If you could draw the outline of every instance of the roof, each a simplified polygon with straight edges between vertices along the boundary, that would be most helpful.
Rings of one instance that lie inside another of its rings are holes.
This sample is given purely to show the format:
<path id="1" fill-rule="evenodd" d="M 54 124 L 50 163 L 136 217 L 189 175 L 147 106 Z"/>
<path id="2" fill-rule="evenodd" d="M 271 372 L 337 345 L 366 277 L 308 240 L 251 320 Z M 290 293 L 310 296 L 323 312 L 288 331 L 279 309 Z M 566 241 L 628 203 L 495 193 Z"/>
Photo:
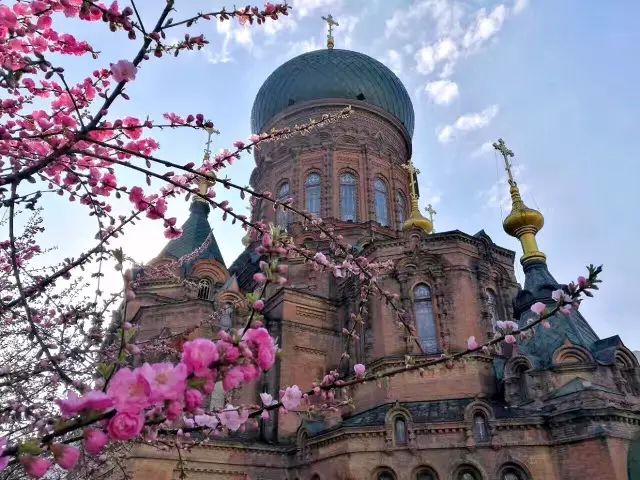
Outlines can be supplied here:
<path id="1" fill-rule="evenodd" d="M 225 266 L 224 260 L 221 253 L 214 235 L 208 221 L 208 216 L 210 209 L 209 204 L 198 201 L 193 201 L 190 206 L 190 214 L 188 219 L 182 226 L 183 233 L 180 237 L 172 240 L 168 243 L 159 255 L 161 257 L 172 257 L 177 259 L 193 253 L 202 247 L 202 251 L 192 258 L 190 258 L 183 265 L 183 271 L 188 272 L 195 262 L 203 259 L 214 260 Z"/>
<path id="2" fill-rule="evenodd" d="M 580 377 L 576 377 L 562 386 L 558 388 L 549 394 L 549 398 L 556 398 L 578 392 L 587 390 L 598 391 L 620 395 L 620 393 L 598 384 L 594 384 Z"/>
<path id="3" fill-rule="evenodd" d="M 279 67 L 269 76 L 261 87 L 255 99 L 252 111 L 251 127 L 254 134 L 262 131 L 270 119 L 291 106 L 307 101 L 323 99 L 341 99 L 364 102 L 380 108 L 394 116 L 402 123 L 411 138 L 414 127 L 414 112 L 411 100 L 403 84 L 393 72 L 380 62 L 364 54 L 354 51 L 338 49 L 323 49 L 306 53 L 291 59 Z"/>

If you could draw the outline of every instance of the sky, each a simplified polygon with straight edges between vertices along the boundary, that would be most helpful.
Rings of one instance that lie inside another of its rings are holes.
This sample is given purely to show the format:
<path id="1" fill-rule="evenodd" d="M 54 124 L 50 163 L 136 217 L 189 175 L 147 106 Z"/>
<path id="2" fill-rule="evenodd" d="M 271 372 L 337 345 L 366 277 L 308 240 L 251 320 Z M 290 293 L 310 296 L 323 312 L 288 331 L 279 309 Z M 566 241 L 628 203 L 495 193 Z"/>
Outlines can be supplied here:
<path id="1" fill-rule="evenodd" d="M 382 61 L 398 75 L 409 91 L 416 113 L 412 158 L 420 171 L 421 206 L 432 203 L 437 211 L 435 226 L 438 231 L 459 229 L 472 235 L 483 228 L 497 244 L 521 253 L 519 243 L 502 231 L 502 220 L 509 212 L 508 190 L 502 162 L 489 145 L 501 136 L 515 153 L 514 171 L 526 203 L 545 214 L 545 226 L 538 236 L 539 248 L 547 254 L 549 268 L 558 281 L 566 283 L 584 272 L 587 263 L 604 264 L 602 290 L 580 308 L 601 339 L 618 333 L 629 348 L 640 350 L 640 326 L 634 309 L 640 265 L 637 242 L 640 235 L 640 200 L 637 120 L 640 109 L 640 64 L 632 58 L 638 58 L 640 1 L 605 2 L 590 0 L 414 0 L 292 0 L 291 17 L 260 27 L 246 28 L 235 22 L 197 24 L 190 33 L 204 33 L 211 43 L 203 51 L 147 62 L 127 89 L 132 100 L 112 108 L 110 113 L 160 119 L 162 112 L 202 113 L 222 131 L 215 141 L 216 148 L 229 147 L 234 140 L 250 136 L 250 110 L 259 86 L 274 69 L 297 54 L 324 47 L 326 31 L 320 16 L 331 13 L 340 24 L 334 32 L 336 47 L 360 51 Z M 57 199 L 46 199 L 47 244 L 56 245 L 61 258 L 92 246 L 96 222 L 81 209 Z M 92 69 L 132 56 L 136 44 L 102 28 L 73 23 L 73 34 L 90 41 L 101 53 L 97 61 L 73 58 L 66 66 L 66 79 L 79 81 Z M 144 263 L 157 255 L 165 244 L 161 222 L 144 220 L 130 230 L 121 244 L 128 255 Z M 162 145 L 158 157 L 184 163 L 200 160 L 205 137 L 200 132 L 169 130 L 156 135 Z M 209 217 L 227 265 L 241 252 L 242 229 L 222 222 L 214 213 Z M 254 162 L 247 154 L 225 172 L 246 185 Z M 178 2 L 177 20 L 201 8 L 216 8 L 221 2 Z M 181 201 L 170 204 L 169 214 L 186 221 L 188 204 Z M 157 2 L 139 1 L 149 22 L 154 18 Z M 118 288 L 117 273 L 109 269 L 102 289 Z M 231 195 L 233 207 L 242 212 L 246 205 Z M 520 265 L 516 264 L 518 280 L 524 281 Z M 144 183 L 131 172 L 129 181 Z"/>

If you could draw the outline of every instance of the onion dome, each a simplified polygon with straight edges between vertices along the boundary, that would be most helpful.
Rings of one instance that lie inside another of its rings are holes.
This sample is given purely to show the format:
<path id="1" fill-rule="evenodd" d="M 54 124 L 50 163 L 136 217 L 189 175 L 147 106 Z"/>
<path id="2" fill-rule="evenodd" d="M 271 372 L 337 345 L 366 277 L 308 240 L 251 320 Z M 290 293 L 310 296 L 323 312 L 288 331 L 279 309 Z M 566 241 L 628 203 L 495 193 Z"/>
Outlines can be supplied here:
<path id="1" fill-rule="evenodd" d="M 356 105 L 360 102 L 377 107 L 397 118 L 406 130 L 408 137 L 412 136 L 414 128 L 414 112 L 412 102 L 403 84 L 393 72 L 380 62 L 364 54 L 348 50 L 330 48 L 305 53 L 288 61 L 276 69 L 267 79 L 259 90 L 253 105 L 251 124 L 253 133 L 261 132 L 273 117 L 289 108 L 309 101 L 325 99 L 343 99 L 348 103 Z"/>

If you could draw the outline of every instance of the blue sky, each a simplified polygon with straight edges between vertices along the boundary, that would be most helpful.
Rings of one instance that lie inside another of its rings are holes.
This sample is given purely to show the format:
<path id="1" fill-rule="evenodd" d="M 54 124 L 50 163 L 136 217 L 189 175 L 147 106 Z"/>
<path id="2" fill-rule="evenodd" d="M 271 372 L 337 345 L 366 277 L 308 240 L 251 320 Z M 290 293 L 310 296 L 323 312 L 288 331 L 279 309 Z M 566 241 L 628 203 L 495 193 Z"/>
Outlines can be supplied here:
<path id="1" fill-rule="evenodd" d="M 518 241 L 504 234 L 500 223 L 509 210 L 502 162 L 486 144 L 502 136 L 515 153 L 515 170 L 526 204 L 542 211 L 547 222 L 538 237 L 540 247 L 547 255 L 550 269 L 559 281 L 573 280 L 589 262 L 605 264 L 602 292 L 585 303 L 582 311 L 601 338 L 618 333 L 629 347 L 640 350 L 640 330 L 634 310 L 640 264 L 637 243 L 640 232 L 640 218 L 635 209 L 640 205 L 637 120 L 640 110 L 638 49 L 640 34 L 635 21 L 640 13 L 640 3 L 631 0 L 618 2 L 531 0 L 480 1 L 432 0 L 400 1 L 294 0 L 290 18 L 276 24 L 248 29 L 234 23 L 197 25 L 191 32 L 205 34 L 211 43 L 203 52 L 148 62 L 128 89 L 133 100 L 112 109 L 112 113 L 160 118 L 162 112 L 203 113 L 223 132 L 215 141 L 219 149 L 250 135 L 249 120 L 254 95 L 270 72 L 293 55 L 325 46 L 325 28 L 320 16 L 331 12 L 341 25 L 335 31 L 336 47 L 360 51 L 383 61 L 398 74 L 412 97 L 416 114 L 413 159 L 422 172 L 420 179 L 423 206 L 430 201 L 438 211 L 435 222 L 437 231 L 456 229 L 472 234 L 483 228 L 498 244 L 520 252 Z M 68 255 L 90 245 L 95 222 L 78 209 L 51 198 L 47 241 L 59 247 L 60 255 Z M 74 24 L 74 34 L 91 41 L 102 53 L 98 61 L 72 59 L 67 65 L 67 79 L 79 80 L 86 71 L 132 55 L 135 44 L 107 31 L 96 37 L 94 28 Z M 158 135 L 162 148 L 159 156 L 181 163 L 201 159 L 204 136 L 193 132 L 167 131 Z M 144 262 L 153 258 L 165 244 L 159 222 L 144 221 L 129 231 L 124 247 L 130 255 Z M 227 265 L 240 253 L 242 231 L 210 216 Z M 246 156 L 228 170 L 229 176 L 246 184 L 253 165 L 252 157 Z M 176 20 L 199 8 L 211 8 L 212 2 L 180 2 Z M 187 204 L 179 200 L 170 205 L 170 213 L 183 221 L 187 214 Z M 154 2 L 141 2 L 151 20 Z M 116 276 L 110 273 L 105 286 L 114 287 Z M 243 210 L 243 203 L 231 196 L 236 209 Z M 69 219 L 73 219 L 74 236 L 68 235 Z M 524 279 L 518 263 L 518 280 Z"/>

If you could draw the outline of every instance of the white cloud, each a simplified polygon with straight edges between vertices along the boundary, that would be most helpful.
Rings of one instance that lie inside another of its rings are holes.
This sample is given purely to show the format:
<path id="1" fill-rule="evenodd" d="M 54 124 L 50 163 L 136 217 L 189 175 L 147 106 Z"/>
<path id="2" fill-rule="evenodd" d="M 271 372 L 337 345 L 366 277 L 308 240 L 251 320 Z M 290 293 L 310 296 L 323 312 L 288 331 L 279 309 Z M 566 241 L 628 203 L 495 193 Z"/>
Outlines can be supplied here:
<path id="1" fill-rule="evenodd" d="M 529 3 L 529 0 L 515 0 L 513 7 L 513 13 L 517 15 L 517 14 L 521 13 L 524 9 L 526 9 Z"/>
<path id="2" fill-rule="evenodd" d="M 316 10 L 321 9 L 335 8 L 343 2 L 340 0 L 294 0 L 291 4 L 292 8 L 292 14 L 300 17 L 304 17 L 309 15 Z"/>
<path id="3" fill-rule="evenodd" d="M 458 133 L 462 133 L 482 128 L 488 125 L 498 112 L 499 108 L 498 105 L 493 105 L 477 113 L 469 113 L 461 116 L 451 125 L 444 126 L 437 130 L 437 137 L 439 142 L 446 143 L 450 142 Z"/>
<path id="4" fill-rule="evenodd" d="M 480 191 L 477 195 L 483 200 L 485 207 L 494 208 L 500 208 L 505 216 L 511 209 L 511 203 L 510 192 L 506 174 L 503 169 L 500 168 L 501 176 L 489 189 Z M 521 177 L 524 170 L 524 168 L 520 165 L 515 164 L 512 169 L 514 176 Z M 522 195 L 526 194 L 529 190 L 529 184 L 518 182 L 518 187 Z"/>
<path id="5" fill-rule="evenodd" d="M 427 75 L 433 72 L 436 66 L 440 63 L 445 61 L 451 63 L 455 62 L 458 57 L 459 52 L 455 42 L 450 38 L 443 38 L 435 43 L 421 48 L 415 54 L 416 66 L 417 72 Z"/>
<path id="6" fill-rule="evenodd" d="M 446 105 L 459 97 L 459 89 L 457 83 L 447 80 L 438 80 L 427 84 L 424 89 L 425 91 L 433 102 L 439 105 Z"/>
<path id="7" fill-rule="evenodd" d="M 471 157 L 474 158 L 484 156 L 490 153 L 495 150 L 493 146 L 492 142 L 484 142 L 483 144 L 471 153 Z"/>
<path id="8" fill-rule="evenodd" d="M 303 40 L 295 42 L 289 42 L 288 44 L 289 48 L 286 54 L 286 58 L 289 59 L 298 55 L 308 52 L 325 48 L 325 44 L 318 42 L 314 36 L 310 40 Z"/>
<path id="9" fill-rule="evenodd" d="M 498 33 L 502 26 L 506 17 L 507 11 L 504 5 L 500 3 L 488 16 L 484 7 L 478 11 L 474 22 L 465 33 L 462 42 L 465 48 L 472 49 L 480 47 L 485 42 Z"/>
<path id="10" fill-rule="evenodd" d="M 402 72 L 403 66 L 403 61 L 401 53 L 394 49 L 388 49 L 383 58 L 383 63 L 391 69 L 395 73 L 399 76 Z"/>
<path id="11" fill-rule="evenodd" d="M 392 15 L 385 23 L 385 37 L 388 38 L 394 37 L 407 38 L 415 34 L 415 26 L 419 23 L 425 23 L 424 21 L 427 17 L 431 18 L 435 28 L 428 27 L 439 37 L 446 36 L 458 33 L 461 29 L 461 20 L 464 14 L 464 10 L 457 2 L 450 0 L 416 0 L 408 7 L 405 6 L 400 9 L 395 11 Z"/>
<path id="12" fill-rule="evenodd" d="M 348 49 L 352 47 L 353 39 L 353 33 L 356 27 L 359 22 L 360 18 L 356 16 L 342 16 L 338 22 L 339 24 L 334 35 L 336 42 L 336 48 L 344 48 Z"/>

